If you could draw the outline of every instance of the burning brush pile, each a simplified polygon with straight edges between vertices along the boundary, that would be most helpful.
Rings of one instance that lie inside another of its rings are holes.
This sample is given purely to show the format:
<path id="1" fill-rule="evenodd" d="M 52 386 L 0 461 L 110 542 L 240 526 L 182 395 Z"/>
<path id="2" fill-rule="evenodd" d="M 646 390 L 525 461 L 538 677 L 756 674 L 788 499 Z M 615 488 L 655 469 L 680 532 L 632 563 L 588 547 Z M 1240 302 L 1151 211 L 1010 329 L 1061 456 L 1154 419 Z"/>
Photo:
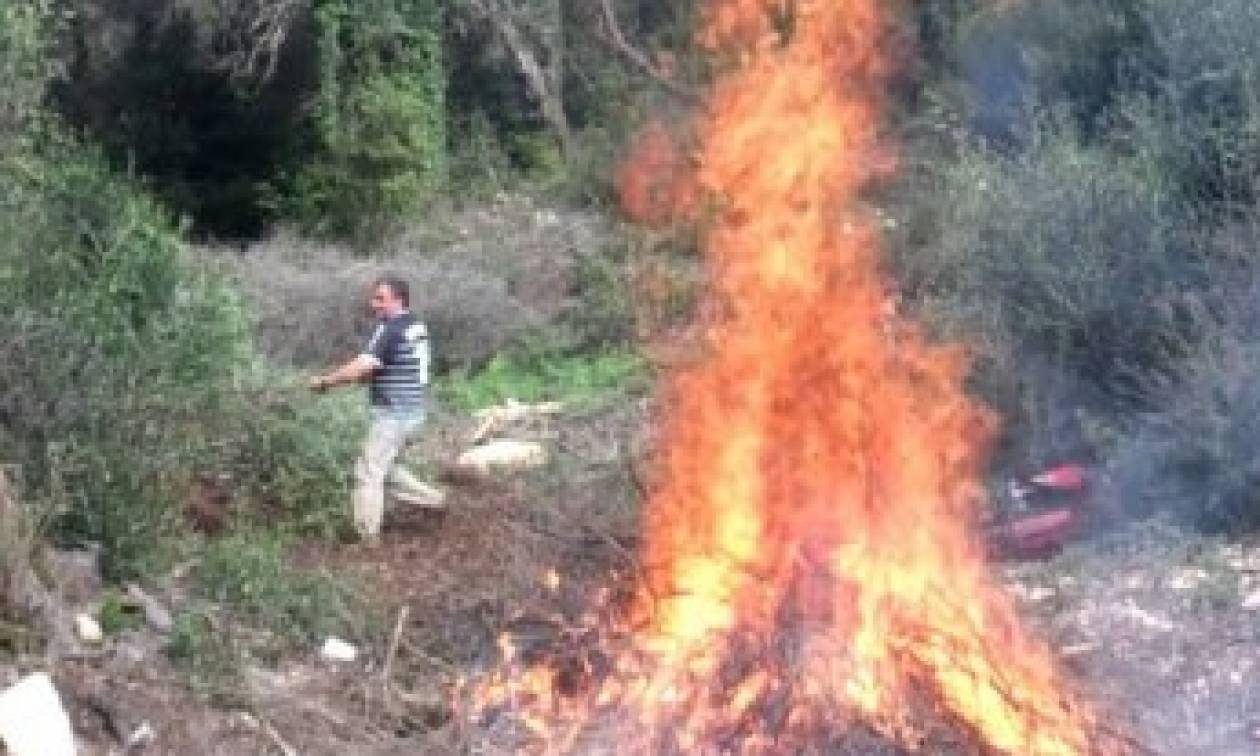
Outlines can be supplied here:
<path id="1" fill-rule="evenodd" d="M 879 138 L 882 84 L 889 65 L 879 45 L 889 30 L 882 0 L 711 0 L 700 38 L 723 72 L 707 99 L 687 162 L 689 180 L 655 188 L 705 227 L 705 251 L 711 274 L 704 359 L 671 379 L 656 483 L 647 505 L 641 575 L 629 599 L 597 606 L 574 628 L 564 654 L 518 655 L 506 640 L 500 668 L 468 686 L 475 722 L 510 722 L 522 739 L 511 747 L 549 753 L 826 753 L 849 734 L 904 748 L 925 748 L 939 722 L 956 735 L 957 750 L 1028 754 L 1116 753 L 1126 751 L 1061 679 L 1049 650 L 1024 633 L 1011 603 L 991 581 L 972 529 L 981 499 L 978 473 L 995 420 L 964 395 L 965 354 L 959 349 L 929 344 L 918 329 L 890 311 L 877 232 L 857 196 L 892 163 Z"/>

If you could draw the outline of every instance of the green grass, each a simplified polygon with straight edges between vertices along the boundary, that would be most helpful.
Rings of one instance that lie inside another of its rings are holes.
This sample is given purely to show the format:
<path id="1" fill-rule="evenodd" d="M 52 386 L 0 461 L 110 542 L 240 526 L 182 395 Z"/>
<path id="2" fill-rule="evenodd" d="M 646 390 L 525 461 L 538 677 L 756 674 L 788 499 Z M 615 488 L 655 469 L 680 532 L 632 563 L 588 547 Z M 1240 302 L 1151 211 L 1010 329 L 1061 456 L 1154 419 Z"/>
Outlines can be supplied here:
<path id="1" fill-rule="evenodd" d="M 234 635 L 217 626 L 211 614 L 201 609 L 191 609 L 178 613 L 165 652 L 176 667 L 182 671 L 192 691 L 221 706 L 239 706 L 245 703 L 242 660 Z"/>
<path id="2" fill-rule="evenodd" d="M 275 532 L 255 529 L 239 531 L 203 546 L 191 578 L 189 601 L 177 615 L 165 652 L 183 673 L 192 691 L 222 705 L 242 705 L 241 676 L 249 664 L 273 664 L 294 651 L 314 648 L 324 637 L 338 636 L 361 646 L 370 642 L 380 630 L 378 621 L 353 581 L 327 572 L 297 568 L 290 561 L 286 552 L 289 541 Z"/>
<path id="3" fill-rule="evenodd" d="M 563 356 L 549 355 L 516 357 L 502 354 L 494 358 L 480 371 L 470 374 L 462 372 L 453 373 L 438 381 L 437 395 L 445 404 L 461 410 L 470 411 L 501 403 L 509 398 L 524 402 L 557 401 L 579 405 L 590 404 L 645 385 L 648 377 L 648 367 L 643 358 L 633 352 L 619 350 L 590 355 Z"/>
<path id="4" fill-rule="evenodd" d="M 138 629 L 144 626 L 144 614 L 141 608 L 126 598 L 122 593 L 115 589 L 110 589 L 103 595 L 97 615 L 97 619 L 101 628 L 106 634 L 114 635 L 124 631 Z"/>
<path id="5" fill-rule="evenodd" d="M 363 591 L 350 579 L 327 572 L 297 568 L 286 553 L 292 539 L 264 529 L 242 529 L 199 547 L 188 601 L 177 615 L 165 651 L 176 668 L 180 669 L 193 692 L 221 706 L 243 706 L 241 677 L 250 664 L 271 665 L 298 651 L 312 649 L 331 634 L 361 646 L 372 643 L 382 629 L 377 616 L 361 597 Z"/>
<path id="6" fill-rule="evenodd" d="M 203 598 L 228 608 L 250 624 L 272 632 L 280 641 L 295 645 L 312 643 L 330 634 L 355 640 L 365 636 L 368 628 L 354 588 L 345 580 L 327 573 L 296 569 L 286 558 L 284 540 L 271 533 L 249 531 L 231 535 L 208 545 L 193 578 L 197 592 Z"/>

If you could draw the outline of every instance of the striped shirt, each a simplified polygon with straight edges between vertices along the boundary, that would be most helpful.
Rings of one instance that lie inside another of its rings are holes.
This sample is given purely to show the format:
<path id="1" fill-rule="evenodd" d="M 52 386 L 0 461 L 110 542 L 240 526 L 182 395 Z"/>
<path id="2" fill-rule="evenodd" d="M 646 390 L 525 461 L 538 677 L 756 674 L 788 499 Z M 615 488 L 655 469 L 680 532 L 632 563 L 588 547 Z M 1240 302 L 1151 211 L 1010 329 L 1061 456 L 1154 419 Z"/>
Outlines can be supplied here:
<path id="1" fill-rule="evenodd" d="M 376 366 L 370 383 L 370 401 L 372 406 L 401 409 L 416 409 L 423 405 L 427 393 L 430 355 L 426 326 L 408 310 L 379 322 L 362 354 Z"/>

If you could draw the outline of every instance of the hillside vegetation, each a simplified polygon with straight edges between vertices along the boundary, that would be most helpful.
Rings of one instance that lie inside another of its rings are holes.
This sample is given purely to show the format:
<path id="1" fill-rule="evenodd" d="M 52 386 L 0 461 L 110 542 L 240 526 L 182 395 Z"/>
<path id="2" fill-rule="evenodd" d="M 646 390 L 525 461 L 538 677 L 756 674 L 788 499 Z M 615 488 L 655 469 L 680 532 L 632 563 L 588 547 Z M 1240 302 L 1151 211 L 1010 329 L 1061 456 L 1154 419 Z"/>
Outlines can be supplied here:
<path id="1" fill-rule="evenodd" d="M 386 620 L 363 607 L 355 578 L 291 556 L 328 547 L 347 533 L 349 472 L 364 419 L 359 396 L 313 400 L 302 391 L 306 374 L 354 353 L 363 332 L 362 287 L 378 273 L 397 270 L 411 278 L 437 347 L 434 439 L 423 461 L 433 473 L 470 412 L 511 399 L 565 402 L 591 468 L 554 466 L 536 484 L 541 496 L 614 502 L 591 516 L 633 522 L 645 397 L 657 368 L 696 357 L 686 329 L 703 276 L 695 255 L 700 226 L 634 227 L 617 211 L 616 164 L 646 125 L 678 121 L 696 106 L 713 67 L 690 43 L 700 5 L 690 0 L 179 0 L 163 4 L 94 0 L 0 0 L 0 471 L 0 659 L 42 651 L 53 643 L 26 582 L 58 550 L 93 549 L 109 587 L 181 575 L 186 600 L 166 649 L 198 690 L 217 697 L 239 688 L 240 655 L 269 660 L 330 633 L 380 644 Z M 1260 6 L 1247 0 L 1041 0 L 1031 3 L 927 0 L 901 6 L 890 45 L 900 66 L 888 96 L 887 138 L 900 157 L 897 175 L 867 192 L 882 221 L 898 308 L 974 353 L 970 390 L 1005 418 L 992 474 L 1074 458 L 1095 461 L 1130 514 L 1169 512 L 1194 525 L 1240 535 L 1260 524 Z M 223 611 L 241 625 L 270 632 L 263 643 L 224 632 Z"/>

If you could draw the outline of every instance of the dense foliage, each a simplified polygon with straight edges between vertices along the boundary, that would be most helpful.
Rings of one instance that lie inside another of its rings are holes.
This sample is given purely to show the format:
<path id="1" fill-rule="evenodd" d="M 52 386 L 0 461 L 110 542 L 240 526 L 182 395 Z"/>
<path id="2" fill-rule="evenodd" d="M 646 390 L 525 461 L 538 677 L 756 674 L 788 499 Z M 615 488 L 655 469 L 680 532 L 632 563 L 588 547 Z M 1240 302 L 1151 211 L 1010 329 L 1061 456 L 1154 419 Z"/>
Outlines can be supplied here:
<path id="1" fill-rule="evenodd" d="M 1251 3 L 1220 0 L 1198 5 L 1176 0 L 1049 0 L 1033 4 L 978 8 L 934 21 L 932 28 L 948 40 L 923 49 L 932 58 L 915 102 L 903 114 L 908 165 L 888 199 L 896 268 L 905 304 L 950 336 L 972 344 L 977 355 L 976 389 L 1006 416 L 1005 462 L 1027 465 L 1092 454 L 1104 463 L 1129 507 L 1139 512 L 1173 508 L 1197 521 L 1230 526 L 1260 523 L 1260 502 L 1253 491 L 1255 434 L 1249 404 L 1257 372 L 1250 302 L 1255 292 L 1257 229 L 1256 55 L 1260 17 Z"/>
<path id="2" fill-rule="evenodd" d="M 650 117 L 683 115 L 710 72 L 689 45 L 696 3 L 490 0 L 336 0 L 144 4 L 80 0 L 8 0 L 0 9 L 0 294 L 0 458 L 22 463 L 29 496 L 49 504 L 59 538 L 99 541 L 117 574 L 144 569 L 160 536 L 184 532 L 180 513 L 206 479 L 239 494 L 231 517 L 327 533 L 339 528 L 355 416 L 347 402 L 296 406 L 287 392 L 297 379 L 261 357 L 249 309 L 226 280 L 189 252 L 188 238 L 257 239 L 284 225 L 401 259 L 444 287 L 433 295 L 448 397 L 469 407 L 513 392 L 544 397 L 566 382 L 587 393 L 640 375 L 629 274 L 643 255 L 593 245 L 545 291 L 563 306 L 534 307 L 512 265 L 433 257 L 420 238 L 394 232 L 428 222 L 437 207 L 482 202 L 507 190 L 540 192 L 551 200 L 598 204 L 610 196 L 611 165 L 633 131 Z M 1198 519 L 1228 525 L 1260 523 L 1253 459 L 1257 340 L 1253 333 L 1260 156 L 1260 14 L 1248 0 L 1047 0 L 1026 5 L 934 0 L 907 6 L 895 42 L 906 63 L 891 94 L 892 129 L 904 158 L 900 178 L 870 193 L 884 215 L 901 305 L 944 335 L 974 347 L 974 389 L 1007 417 L 998 465 L 1090 454 L 1102 460 L 1141 510 L 1179 504 Z M 682 266 L 693 265 L 686 231 L 656 238 Z M 667 270 L 661 280 L 694 280 Z"/>
<path id="3" fill-rule="evenodd" d="M 224 279 L 193 260 L 171 214 L 130 179 L 114 173 L 98 149 L 66 134 L 57 121 L 40 112 L 44 88 L 34 85 L 58 72 L 44 63 L 57 16 L 40 4 L 11 5 L 0 35 L 0 68 L 26 74 L 15 82 L 10 114 L 0 131 L 5 148 L 0 159 L 0 279 L 0 386 L 0 458 L 20 465 L 26 497 L 40 501 L 58 539 L 100 543 L 107 570 L 116 575 L 133 573 L 163 559 L 163 537 L 183 530 L 182 510 L 199 476 L 229 471 L 243 484 L 280 503 L 318 491 L 331 498 L 344 491 L 341 469 L 310 457 L 332 443 L 310 429 L 328 427 L 330 417 L 309 418 L 295 441 L 282 407 L 259 406 L 256 392 L 274 386 L 279 379 L 259 363 L 252 348 L 248 317 L 236 293 Z M 308 488 L 284 466 L 261 468 L 256 461 L 281 443 L 288 463 L 303 462 Z"/>
<path id="4" fill-rule="evenodd" d="M 314 142 L 310 147 L 311 160 L 299 169 L 291 194 L 296 216 L 308 228 L 320 234 L 351 236 L 383 230 L 394 220 L 418 212 L 422 200 L 433 197 L 446 179 L 445 81 L 440 31 L 443 17 L 436 0 L 325 0 L 316 3 L 314 12 L 319 66 L 317 102 L 312 115 Z"/>

